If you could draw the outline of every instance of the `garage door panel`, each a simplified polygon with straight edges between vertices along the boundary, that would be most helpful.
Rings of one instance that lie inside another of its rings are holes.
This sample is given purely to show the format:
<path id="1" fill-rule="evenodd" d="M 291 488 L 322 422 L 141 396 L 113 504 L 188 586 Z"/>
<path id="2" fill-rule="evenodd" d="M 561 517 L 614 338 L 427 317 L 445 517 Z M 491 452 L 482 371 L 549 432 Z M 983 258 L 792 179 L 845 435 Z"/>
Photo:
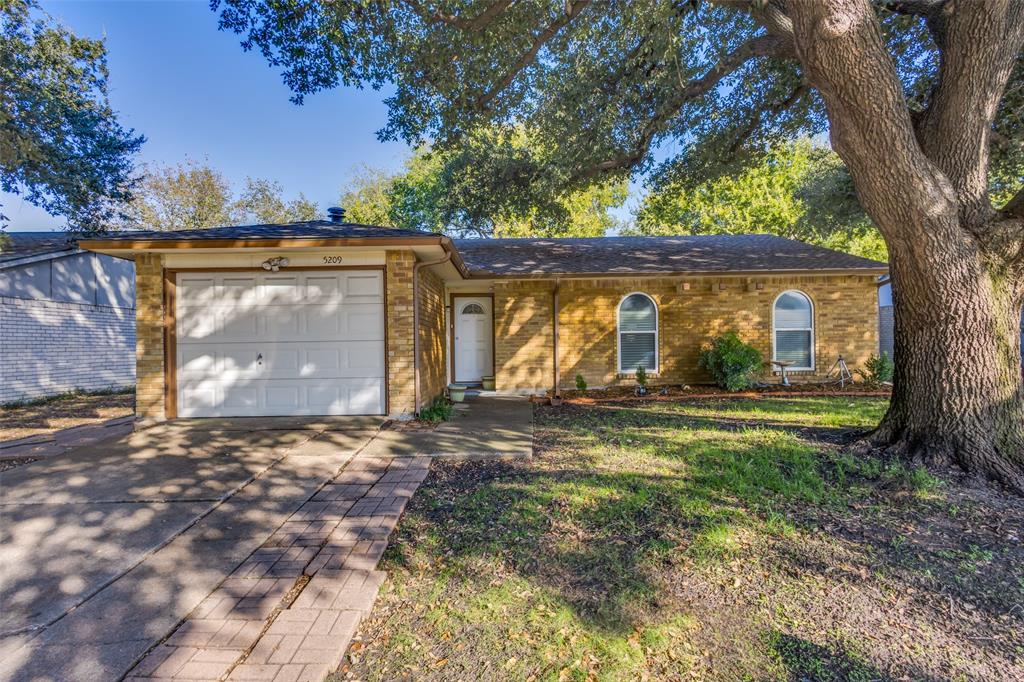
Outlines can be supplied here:
<path id="1" fill-rule="evenodd" d="M 372 274 L 350 275 L 345 276 L 345 290 L 351 302 L 370 303 L 382 303 L 384 294 L 383 285 L 383 279 L 379 273 Z"/>
<path id="2" fill-rule="evenodd" d="M 262 305 L 290 305 L 304 302 L 303 296 L 302 279 L 296 275 L 270 275 L 263 278 L 259 288 L 258 303 Z"/>
<path id="3" fill-rule="evenodd" d="M 227 416 L 377 414 L 384 412 L 385 384 L 383 277 L 379 271 L 295 272 L 288 273 L 220 274 L 179 273 L 177 294 L 179 416 Z"/>
<path id="4" fill-rule="evenodd" d="M 381 377 L 385 371 L 379 344 L 373 341 L 311 344 L 265 344 L 265 350 L 259 351 L 257 345 L 219 345 L 215 349 L 210 347 L 182 349 L 179 353 L 179 377 L 197 379 L 218 375 L 225 381 L 229 378 L 247 380 L 281 378 L 301 378 L 322 379 L 366 377 Z"/>
<path id="5" fill-rule="evenodd" d="M 384 337 L 384 323 L 382 306 L 373 304 L 361 305 L 350 304 L 341 306 L 311 306 L 304 308 L 301 328 L 306 337 L 319 340 L 343 338 L 351 340 L 365 340 L 382 341 Z"/>
<path id="6" fill-rule="evenodd" d="M 226 410 L 235 411 L 242 409 L 245 410 L 257 410 L 259 406 L 259 388 L 251 384 L 241 383 L 230 384 L 221 388 L 221 403 Z"/>
<path id="7" fill-rule="evenodd" d="M 379 414 L 385 395 L 384 379 L 351 378 L 313 385 L 293 380 L 273 380 L 248 383 L 244 382 L 214 387 L 201 382 L 187 383 L 181 387 L 182 402 L 178 416 L 187 417 L 311 415 Z"/>
<path id="8" fill-rule="evenodd" d="M 217 289 L 216 303 L 225 306 L 233 306 L 248 310 L 253 308 L 258 302 L 258 280 L 256 276 L 250 275 L 229 275 L 222 278 Z"/>
<path id="9" fill-rule="evenodd" d="M 198 306 L 214 304 L 218 299 L 216 279 L 212 276 L 206 275 L 179 275 L 177 280 L 176 295 L 178 305 L 186 306 L 193 305 Z"/>

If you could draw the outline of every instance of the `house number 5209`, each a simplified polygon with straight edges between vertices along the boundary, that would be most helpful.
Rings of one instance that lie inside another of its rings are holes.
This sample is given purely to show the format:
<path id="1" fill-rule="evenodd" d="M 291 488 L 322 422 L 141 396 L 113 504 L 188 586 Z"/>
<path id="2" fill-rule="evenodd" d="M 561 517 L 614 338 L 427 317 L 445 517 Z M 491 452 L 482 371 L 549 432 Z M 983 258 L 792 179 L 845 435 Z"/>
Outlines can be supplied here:
<path id="1" fill-rule="evenodd" d="M 323 264 L 338 264 L 342 263 L 343 259 L 341 256 L 323 256 Z"/>

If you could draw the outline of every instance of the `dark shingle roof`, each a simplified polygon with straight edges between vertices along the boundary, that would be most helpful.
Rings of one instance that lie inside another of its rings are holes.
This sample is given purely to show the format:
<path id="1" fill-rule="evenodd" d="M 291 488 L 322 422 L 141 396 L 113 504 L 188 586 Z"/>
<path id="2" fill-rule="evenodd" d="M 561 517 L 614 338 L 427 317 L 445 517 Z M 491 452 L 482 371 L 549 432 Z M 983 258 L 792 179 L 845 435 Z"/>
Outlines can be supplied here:
<path id="1" fill-rule="evenodd" d="M 888 267 L 883 263 L 772 235 L 752 234 L 748 235 L 716 235 L 542 239 L 466 239 L 454 241 L 472 276 L 527 276 L 598 274 L 638 274 L 755 271 L 859 270 L 876 271 Z"/>
<path id="2" fill-rule="evenodd" d="M 591 275 L 844 270 L 879 272 L 886 270 L 885 264 L 797 241 L 764 234 L 642 237 L 484 239 L 462 239 L 453 241 L 471 276 L 486 277 L 498 276 L 519 277 L 562 275 Z M 133 231 L 113 232 L 90 237 L 103 242 L 132 241 L 152 242 L 235 240 L 418 238 L 441 237 L 439 233 L 318 220 L 283 224 L 267 224 L 178 231 Z"/>
<path id="3" fill-rule="evenodd" d="M 433 233 L 406 229 L 372 226 L 350 223 L 337 223 L 326 220 L 311 221 L 277 224 L 266 224 L 239 226 L 228 226 L 205 229 L 173 231 L 131 231 L 111 232 L 97 235 L 93 238 L 104 241 L 191 241 L 261 239 L 335 239 L 381 237 L 419 237 L 440 236 Z"/>
<path id="4" fill-rule="evenodd" d="M 63 231 L 54 232 L 12 232 L 0 233 L 0 264 L 6 263 L 34 256 L 41 256 L 49 254 L 60 254 L 73 251 L 77 248 L 73 235 Z"/>

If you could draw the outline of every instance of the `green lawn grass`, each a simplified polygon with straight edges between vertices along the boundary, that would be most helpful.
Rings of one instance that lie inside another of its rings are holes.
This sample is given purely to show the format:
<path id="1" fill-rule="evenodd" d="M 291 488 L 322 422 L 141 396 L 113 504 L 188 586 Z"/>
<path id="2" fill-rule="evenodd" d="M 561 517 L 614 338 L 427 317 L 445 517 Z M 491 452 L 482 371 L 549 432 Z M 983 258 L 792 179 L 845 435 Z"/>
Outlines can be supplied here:
<path id="1" fill-rule="evenodd" d="M 705 402 L 655 402 L 539 409 L 536 457 L 519 463 L 435 463 L 431 476 L 414 498 L 381 566 L 392 575 L 346 667 L 357 679 L 509 679 L 520 680 L 757 679 L 885 679 L 901 675 L 950 677 L 1021 672 L 1021 640 L 997 657 L 929 609 L 908 609 L 908 586 L 930 604 L 928 590 L 959 589 L 975 601 L 988 598 L 1005 610 L 1024 597 L 1024 586 L 1012 579 L 1020 548 L 1006 544 L 975 557 L 990 573 L 960 572 L 967 555 L 954 535 L 936 546 L 906 537 L 907 517 L 941 516 L 943 523 L 962 524 L 987 511 L 972 504 L 949 514 L 948 485 L 923 469 L 848 455 L 831 443 L 808 439 L 793 426 L 847 430 L 872 426 L 885 410 L 885 399 L 816 397 Z M 908 627 L 917 634 L 912 642 L 899 636 Z M 982 632 L 989 625 L 974 622 L 969 631 Z"/>

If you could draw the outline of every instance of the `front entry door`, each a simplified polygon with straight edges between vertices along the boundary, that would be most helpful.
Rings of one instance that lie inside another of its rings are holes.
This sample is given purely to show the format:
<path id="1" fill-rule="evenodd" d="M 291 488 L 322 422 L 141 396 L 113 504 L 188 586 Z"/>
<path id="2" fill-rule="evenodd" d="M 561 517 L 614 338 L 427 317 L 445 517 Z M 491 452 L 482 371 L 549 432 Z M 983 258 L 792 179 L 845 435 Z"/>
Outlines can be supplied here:
<path id="1" fill-rule="evenodd" d="M 483 376 L 493 375 L 493 346 L 492 301 L 491 297 L 480 297 L 458 296 L 453 299 L 454 323 L 454 382 L 459 383 L 479 383 Z"/>

